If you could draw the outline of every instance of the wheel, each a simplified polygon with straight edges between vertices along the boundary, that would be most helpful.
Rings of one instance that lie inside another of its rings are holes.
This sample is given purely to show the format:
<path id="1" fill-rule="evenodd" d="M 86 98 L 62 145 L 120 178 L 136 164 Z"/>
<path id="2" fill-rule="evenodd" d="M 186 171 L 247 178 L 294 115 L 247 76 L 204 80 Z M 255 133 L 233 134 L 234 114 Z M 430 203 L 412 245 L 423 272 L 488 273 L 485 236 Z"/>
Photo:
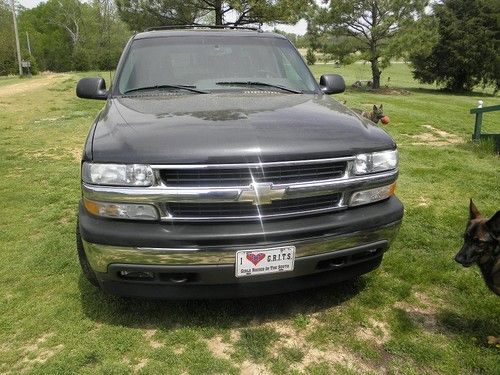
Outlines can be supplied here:
<path id="1" fill-rule="evenodd" d="M 80 235 L 79 228 L 79 222 L 77 219 L 76 230 L 76 243 L 79 262 L 84 276 L 93 286 L 99 287 L 99 284 L 95 274 L 90 265 L 88 261 L 83 247 L 83 243 Z"/>

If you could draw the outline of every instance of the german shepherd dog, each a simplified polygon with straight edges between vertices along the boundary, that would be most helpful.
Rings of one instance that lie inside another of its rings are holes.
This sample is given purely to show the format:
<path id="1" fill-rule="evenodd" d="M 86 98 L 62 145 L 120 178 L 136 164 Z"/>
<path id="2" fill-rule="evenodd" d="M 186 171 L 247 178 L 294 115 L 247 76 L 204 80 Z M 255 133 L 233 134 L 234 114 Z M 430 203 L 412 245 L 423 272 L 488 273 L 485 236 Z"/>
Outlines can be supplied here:
<path id="1" fill-rule="evenodd" d="M 376 124 L 384 117 L 385 117 L 383 110 L 383 106 L 381 103 L 380 107 L 375 106 L 374 104 L 373 109 L 371 112 L 359 110 L 360 109 L 355 109 L 353 110 L 362 116 L 370 120 Z"/>
<path id="2" fill-rule="evenodd" d="M 500 296 L 500 211 L 497 211 L 493 217 L 489 219 L 483 217 L 471 199 L 469 209 L 470 213 L 464 236 L 464 243 L 461 249 L 455 256 L 455 260 L 466 268 L 476 263 L 479 265 L 484 280 L 487 286 L 496 294 Z"/>

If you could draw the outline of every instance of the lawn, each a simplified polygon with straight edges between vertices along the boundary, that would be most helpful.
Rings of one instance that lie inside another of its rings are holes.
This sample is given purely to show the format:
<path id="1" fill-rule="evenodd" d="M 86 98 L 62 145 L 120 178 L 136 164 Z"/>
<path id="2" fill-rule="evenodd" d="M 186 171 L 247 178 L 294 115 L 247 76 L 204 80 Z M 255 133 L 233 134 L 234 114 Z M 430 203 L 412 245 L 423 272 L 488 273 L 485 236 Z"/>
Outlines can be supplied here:
<path id="1" fill-rule="evenodd" d="M 8 76 L 1 76 L 0 79 L 0 87 L 17 83 L 21 82 L 17 76 L 13 76 L 12 75 Z"/>
<path id="2" fill-rule="evenodd" d="M 500 104 L 500 98 L 479 92 L 469 95 L 450 95 L 412 81 L 408 66 L 396 63 L 384 73 L 382 83 L 390 86 L 381 93 L 348 90 L 337 97 L 351 107 L 368 109 L 375 103 L 382 103 L 392 122 L 385 128 L 398 141 L 401 157 L 401 173 L 397 191 L 407 210 L 400 234 L 378 270 L 354 281 L 310 291 L 249 300 L 168 302 L 117 298 L 104 295 L 85 281 L 80 273 L 74 242 L 75 215 L 79 196 L 79 163 L 82 146 L 91 123 L 103 102 L 76 99 L 73 88 L 81 74 L 46 75 L 29 80 L 0 80 L 0 202 L 0 372 L 4 374 L 30 373 L 39 374 L 120 374 L 133 373 L 156 374 L 329 374 L 333 373 L 470 374 L 498 374 L 500 349 L 488 344 L 487 335 L 500 336 L 500 299 L 486 289 L 477 268 L 464 269 L 451 259 L 461 244 L 470 196 L 487 216 L 500 208 L 500 161 L 487 146 L 478 146 L 469 142 L 475 118 L 468 112 L 481 99 L 488 105 Z M 343 68 L 320 64 L 312 68 L 317 76 L 326 71 L 342 73 L 348 83 L 369 77 L 369 66 L 357 64 Z M 485 130 L 499 132 L 500 113 L 485 114 Z"/>

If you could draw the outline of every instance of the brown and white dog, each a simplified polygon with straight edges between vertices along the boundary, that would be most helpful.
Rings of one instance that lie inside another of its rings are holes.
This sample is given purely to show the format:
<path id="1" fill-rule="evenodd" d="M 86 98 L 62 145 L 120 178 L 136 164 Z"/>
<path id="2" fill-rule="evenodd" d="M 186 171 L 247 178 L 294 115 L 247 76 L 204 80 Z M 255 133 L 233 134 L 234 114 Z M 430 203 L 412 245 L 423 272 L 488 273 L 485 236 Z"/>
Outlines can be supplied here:
<path id="1" fill-rule="evenodd" d="M 479 266 L 484 280 L 487 286 L 495 293 L 500 296 L 500 211 L 497 211 L 493 217 L 488 219 L 481 215 L 471 198 L 469 209 L 470 213 L 464 236 L 464 243 L 461 249 L 455 256 L 455 260 L 465 267 L 469 267 L 475 263 Z"/>

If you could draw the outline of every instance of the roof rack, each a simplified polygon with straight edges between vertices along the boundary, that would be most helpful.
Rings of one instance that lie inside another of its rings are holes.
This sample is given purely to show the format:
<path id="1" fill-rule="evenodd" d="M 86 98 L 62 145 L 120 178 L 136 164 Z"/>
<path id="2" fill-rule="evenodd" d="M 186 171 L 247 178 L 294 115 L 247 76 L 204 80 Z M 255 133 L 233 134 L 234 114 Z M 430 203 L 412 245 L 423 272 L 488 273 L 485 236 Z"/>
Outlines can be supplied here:
<path id="1" fill-rule="evenodd" d="M 153 31 L 163 30 L 186 29 L 198 28 L 219 29 L 247 30 L 256 31 L 261 33 L 264 31 L 259 27 L 242 26 L 232 25 L 214 25 L 192 24 L 187 24 L 185 25 L 170 25 L 151 27 L 145 29 L 146 32 Z"/>

